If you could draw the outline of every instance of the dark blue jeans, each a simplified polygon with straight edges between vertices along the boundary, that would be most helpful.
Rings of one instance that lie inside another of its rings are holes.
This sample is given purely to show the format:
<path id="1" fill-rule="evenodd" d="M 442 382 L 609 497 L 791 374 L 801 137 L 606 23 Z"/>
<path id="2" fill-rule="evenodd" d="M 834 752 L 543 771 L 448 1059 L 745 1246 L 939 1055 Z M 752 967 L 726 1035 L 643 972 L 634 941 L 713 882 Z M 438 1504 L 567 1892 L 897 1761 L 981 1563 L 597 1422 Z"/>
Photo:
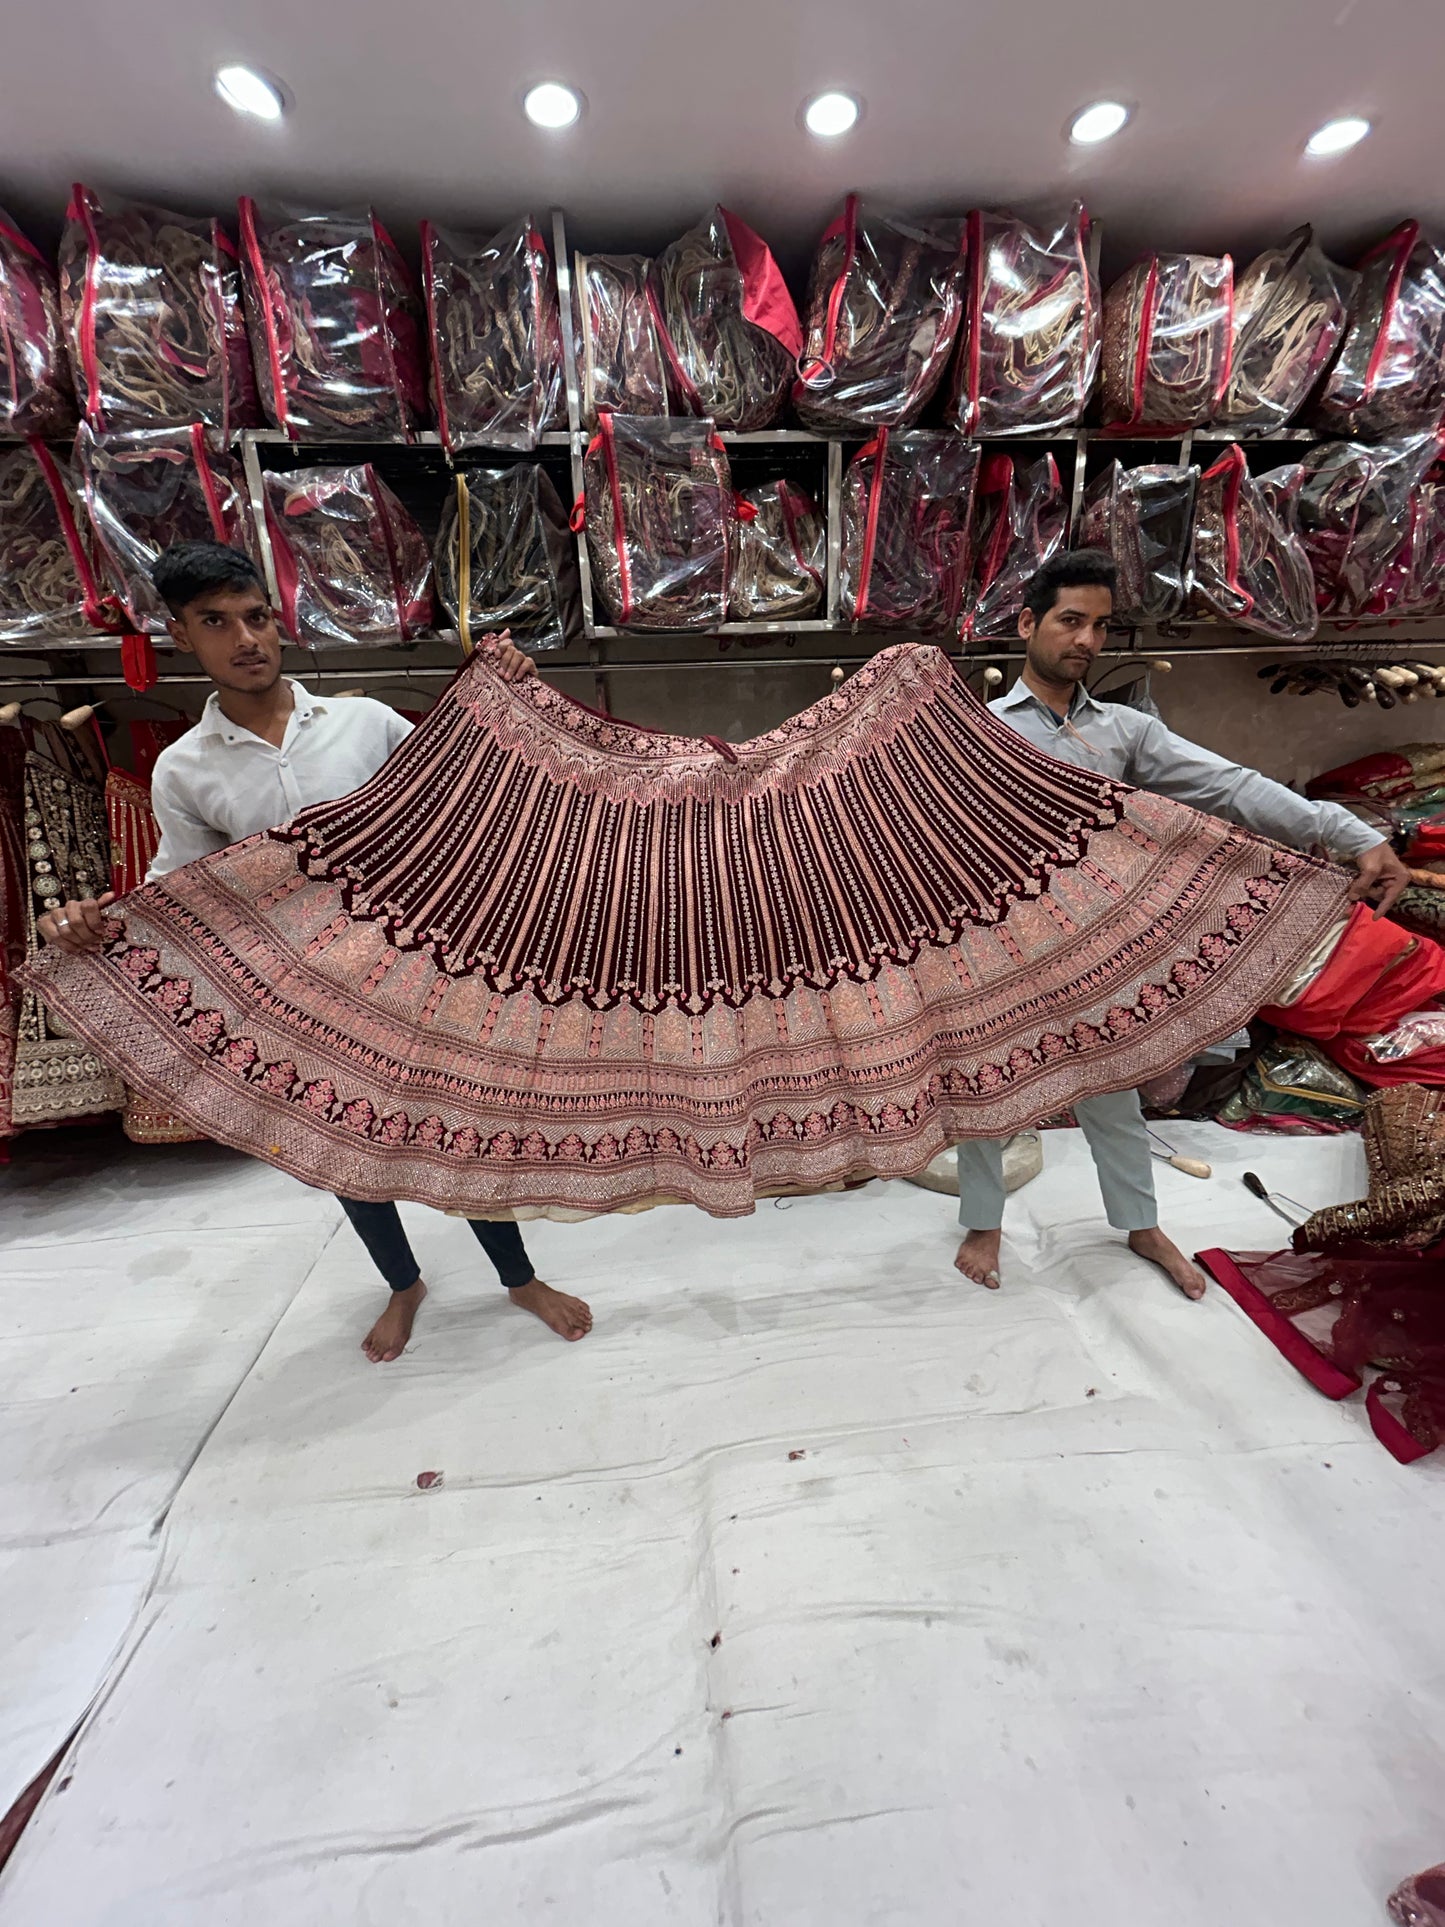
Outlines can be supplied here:
<path id="1" fill-rule="evenodd" d="M 341 1197 L 337 1199 L 392 1291 L 406 1290 L 421 1276 L 394 1202 L 373 1203 Z M 512 1290 L 529 1283 L 535 1274 L 516 1223 L 468 1219 L 472 1231 L 496 1267 L 502 1285 Z"/>

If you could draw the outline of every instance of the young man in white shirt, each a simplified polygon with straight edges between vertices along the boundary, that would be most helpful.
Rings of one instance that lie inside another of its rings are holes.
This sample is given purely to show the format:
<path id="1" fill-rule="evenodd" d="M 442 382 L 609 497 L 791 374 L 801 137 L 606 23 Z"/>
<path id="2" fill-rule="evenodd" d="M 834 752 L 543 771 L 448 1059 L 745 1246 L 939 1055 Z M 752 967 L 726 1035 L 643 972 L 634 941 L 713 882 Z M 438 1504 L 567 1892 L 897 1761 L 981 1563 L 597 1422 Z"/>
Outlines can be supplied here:
<path id="1" fill-rule="evenodd" d="M 1380 915 L 1391 907 L 1409 878 L 1387 840 L 1339 805 L 1309 801 L 1257 772 L 1239 766 L 1172 733 L 1158 718 L 1123 705 L 1098 702 L 1083 683 L 1107 640 L 1116 580 L 1113 558 L 1100 550 L 1079 550 L 1054 556 L 1034 578 L 1017 626 L 1027 651 L 1024 669 L 1012 689 L 989 708 L 1025 738 L 1057 759 L 1159 793 L 1298 849 L 1320 844 L 1359 872 L 1349 892 L 1354 900 L 1373 900 Z M 1205 1293 L 1205 1277 L 1158 1227 L 1150 1144 L 1135 1091 L 1081 1100 L 1073 1107 L 1094 1159 L 1110 1224 L 1127 1232 L 1130 1249 L 1162 1268 L 1184 1295 L 1195 1300 Z M 1004 1194 L 1001 1141 L 971 1141 L 958 1147 L 960 1222 L 967 1232 L 955 1258 L 958 1270 L 979 1283 L 997 1289 Z"/>
<path id="2" fill-rule="evenodd" d="M 371 779 L 412 727 L 388 706 L 362 697 L 325 701 L 281 675 L 281 641 L 260 575 L 245 554 L 212 542 L 177 544 L 159 557 L 152 578 L 171 615 L 169 631 L 180 649 L 194 656 L 215 686 L 195 727 L 156 759 L 151 795 L 161 838 L 148 881 L 259 831 L 284 823 L 305 807 L 345 795 Z M 389 1304 L 362 1344 L 373 1362 L 392 1361 L 406 1348 L 425 1289 L 395 1205 L 339 1199 L 392 1290 Z M 516 1224 L 476 1220 L 471 1225 L 514 1300 L 568 1341 L 586 1336 L 592 1321 L 588 1305 L 536 1279 Z M 45 940 L 73 953 L 98 948 L 108 938 L 107 911 L 115 899 L 75 901 L 39 921 Z M 509 681 L 536 672 L 532 661 L 504 639 L 498 666 Z"/>

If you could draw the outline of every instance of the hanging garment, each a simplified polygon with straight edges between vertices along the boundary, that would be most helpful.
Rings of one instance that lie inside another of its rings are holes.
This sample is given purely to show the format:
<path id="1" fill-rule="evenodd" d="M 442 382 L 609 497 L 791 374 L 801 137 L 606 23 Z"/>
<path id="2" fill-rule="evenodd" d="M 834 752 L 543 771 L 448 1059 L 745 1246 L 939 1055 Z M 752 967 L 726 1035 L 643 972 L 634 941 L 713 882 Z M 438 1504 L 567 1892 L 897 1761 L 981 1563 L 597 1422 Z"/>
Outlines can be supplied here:
<path id="1" fill-rule="evenodd" d="M 105 795 L 111 858 L 110 889 L 120 898 L 140 887 L 161 839 L 151 800 L 149 781 L 112 765 L 107 775 Z M 138 1143 L 200 1142 L 201 1134 L 170 1113 L 150 1103 L 142 1094 L 126 1089 L 121 1123 L 127 1137 Z"/>
<path id="2" fill-rule="evenodd" d="M 133 1084 L 213 1136 L 353 1198 L 408 1198 L 475 1214 L 526 1204 L 604 1211 L 653 1197 L 679 1198 L 721 1216 L 745 1215 L 769 1185 L 909 1174 L 964 1136 L 1004 1136 L 1087 1095 L 1133 1087 L 1239 1027 L 1312 945 L 1345 896 L 1344 872 L 1147 793 L 1051 760 L 971 697 L 941 650 L 908 644 L 877 654 L 837 692 L 765 736 L 737 745 L 657 734 L 593 713 L 534 677 L 509 685 L 480 652 L 369 785 L 151 883 L 128 900 L 125 932 L 99 956 L 40 958 L 27 978 Z"/>
<path id="3" fill-rule="evenodd" d="M 423 222 L 420 230 L 424 292 L 430 342 L 433 397 L 441 443 L 449 452 L 483 446 L 532 450 L 546 431 L 565 422 L 562 340 L 555 272 L 542 235 L 529 218 L 510 226 L 486 242 Z"/>
<path id="4" fill-rule="evenodd" d="M 217 219 L 190 217 L 75 185 L 60 246 L 60 291 L 75 381 L 85 420 L 96 433 L 124 434 L 204 424 L 222 447 L 240 430 L 260 423 L 259 404 L 244 316 L 237 250 Z"/>
<path id="5" fill-rule="evenodd" d="M 97 787 L 34 752 L 26 756 L 24 774 L 24 828 L 30 887 L 26 910 L 27 955 L 32 964 L 40 961 L 42 948 L 37 927 L 39 917 L 73 899 L 92 898 L 104 890 L 110 872 L 104 803 Z M 16 1128 L 81 1118 L 122 1107 L 121 1080 L 85 1044 L 62 1028 L 32 987 L 22 984 L 11 1111 Z"/>
<path id="6" fill-rule="evenodd" d="M 75 427 L 76 407 L 64 343 L 57 281 L 48 261 L 0 208 L 0 435 L 11 438 L 34 435 L 54 438 L 68 434 Z"/>

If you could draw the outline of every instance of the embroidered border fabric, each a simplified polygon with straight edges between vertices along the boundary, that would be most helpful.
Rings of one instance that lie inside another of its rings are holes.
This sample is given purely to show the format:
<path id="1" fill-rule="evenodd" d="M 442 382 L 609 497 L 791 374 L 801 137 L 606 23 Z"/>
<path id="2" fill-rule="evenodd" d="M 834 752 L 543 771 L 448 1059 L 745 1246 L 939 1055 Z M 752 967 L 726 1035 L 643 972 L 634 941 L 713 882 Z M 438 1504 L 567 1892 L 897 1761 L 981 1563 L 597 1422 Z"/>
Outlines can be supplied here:
<path id="1" fill-rule="evenodd" d="M 768 734 L 735 747 L 642 731 L 575 705 L 536 678 L 511 686 L 479 655 L 368 786 L 151 884 L 128 900 L 126 933 L 97 958 L 43 957 L 31 974 L 60 1016 L 105 1050 L 126 1080 L 208 1133 L 351 1197 L 410 1198 L 479 1215 L 496 1206 L 555 1205 L 597 1212 L 664 1195 L 737 1216 L 768 1186 L 914 1172 L 959 1137 L 1004 1135 L 1093 1092 L 1133 1087 L 1239 1027 L 1310 945 L 1344 897 L 1345 873 L 1180 806 L 1048 759 L 969 695 L 941 651 L 911 644 L 880 653 L 837 693 Z"/>

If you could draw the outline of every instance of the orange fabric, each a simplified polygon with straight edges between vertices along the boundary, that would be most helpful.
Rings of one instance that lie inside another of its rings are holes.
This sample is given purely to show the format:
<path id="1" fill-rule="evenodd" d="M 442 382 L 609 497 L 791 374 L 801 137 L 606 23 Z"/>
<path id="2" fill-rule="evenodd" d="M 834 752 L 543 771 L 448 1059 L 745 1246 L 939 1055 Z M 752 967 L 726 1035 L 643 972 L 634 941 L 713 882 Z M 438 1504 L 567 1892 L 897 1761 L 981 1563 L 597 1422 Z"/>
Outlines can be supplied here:
<path id="1" fill-rule="evenodd" d="M 1427 937 L 1414 935 L 1386 918 L 1376 919 L 1368 905 L 1356 905 L 1339 945 L 1318 978 L 1294 1005 L 1265 1007 L 1260 1018 L 1281 1030 L 1318 1041 L 1335 1062 L 1364 1084 L 1378 1086 L 1406 1083 L 1445 1084 L 1445 1051 L 1417 1053 L 1394 1064 L 1376 1062 L 1364 1049 L 1363 1039 L 1391 1029 L 1407 1014 L 1445 1004 L 1445 947 Z"/>

